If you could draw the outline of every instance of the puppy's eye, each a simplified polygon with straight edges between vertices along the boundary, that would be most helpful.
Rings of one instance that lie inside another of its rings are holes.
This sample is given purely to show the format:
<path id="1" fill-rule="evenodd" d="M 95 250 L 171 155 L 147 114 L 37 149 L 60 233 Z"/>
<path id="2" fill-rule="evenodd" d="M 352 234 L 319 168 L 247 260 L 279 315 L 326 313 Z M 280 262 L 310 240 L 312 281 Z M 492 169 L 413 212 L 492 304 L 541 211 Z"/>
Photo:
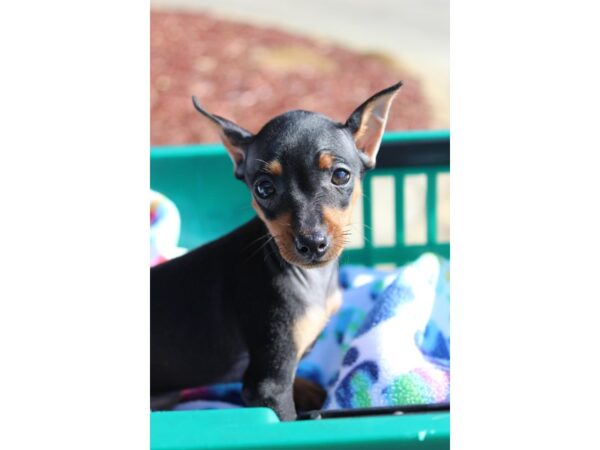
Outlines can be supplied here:
<path id="1" fill-rule="evenodd" d="M 255 191 L 258 196 L 263 199 L 266 199 L 272 196 L 275 192 L 275 187 L 273 183 L 269 180 L 263 180 L 255 185 Z"/>
<path id="2" fill-rule="evenodd" d="M 349 171 L 346 170 L 341 168 L 337 168 L 333 173 L 332 178 L 331 180 L 333 184 L 338 185 L 343 185 L 347 184 L 350 179 L 350 175 Z"/>

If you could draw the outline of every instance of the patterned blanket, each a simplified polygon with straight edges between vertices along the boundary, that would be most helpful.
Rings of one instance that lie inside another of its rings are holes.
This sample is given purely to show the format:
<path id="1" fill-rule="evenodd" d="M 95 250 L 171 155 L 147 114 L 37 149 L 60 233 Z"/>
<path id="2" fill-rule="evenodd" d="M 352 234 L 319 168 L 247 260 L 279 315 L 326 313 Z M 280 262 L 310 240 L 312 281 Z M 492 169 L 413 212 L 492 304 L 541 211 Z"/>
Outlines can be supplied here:
<path id="1" fill-rule="evenodd" d="M 312 352 L 301 361 L 298 374 L 317 382 L 327 389 L 327 399 L 323 409 L 333 409 L 449 402 L 449 366 L 450 362 L 449 341 L 449 262 L 432 254 L 425 254 L 416 261 L 390 273 L 346 266 L 341 269 L 341 284 L 345 288 L 343 306 L 322 333 Z"/>

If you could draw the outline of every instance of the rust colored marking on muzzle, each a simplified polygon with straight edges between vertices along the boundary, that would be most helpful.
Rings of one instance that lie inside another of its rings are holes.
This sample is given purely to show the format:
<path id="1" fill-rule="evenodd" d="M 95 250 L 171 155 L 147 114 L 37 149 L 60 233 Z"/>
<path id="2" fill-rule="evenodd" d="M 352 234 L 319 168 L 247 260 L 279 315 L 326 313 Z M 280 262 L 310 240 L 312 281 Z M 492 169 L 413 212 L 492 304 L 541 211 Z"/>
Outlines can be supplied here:
<path id="1" fill-rule="evenodd" d="M 323 211 L 323 217 L 329 233 L 332 238 L 331 249 L 330 247 L 328 258 L 337 257 L 341 254 L 351 231 L 349 227 L 352 223 L 352 217 L 354 208 L 358 200 L 362 194 L 362 188 L 360 182 L 356 181 L 352 195 L 348 207 L 344 209 L 324 206 Z"/>
<path id="2" fill-rule="evenodd" d="M 282 257 L 287 261 L 293 264 L 297 264 L 300 263 L 295 254 L 294 248 L 293 235 L 291 231 L 291 213 L 284 213 L 275 219 L 271 220 L 267 219 L 260 207 L 257 203 L 255 199 L 252 199 L 252 206 L 258 216 L 265 224 L 269 232 L 273 238 L 277 246 Z"/>

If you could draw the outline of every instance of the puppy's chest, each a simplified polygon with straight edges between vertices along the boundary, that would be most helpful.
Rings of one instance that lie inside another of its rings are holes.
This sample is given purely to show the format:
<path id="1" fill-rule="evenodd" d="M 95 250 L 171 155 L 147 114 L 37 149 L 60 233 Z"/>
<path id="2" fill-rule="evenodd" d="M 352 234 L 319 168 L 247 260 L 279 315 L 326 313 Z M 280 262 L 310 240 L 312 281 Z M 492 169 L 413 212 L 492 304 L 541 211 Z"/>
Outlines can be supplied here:
<path id="1" fill-rule="evenodd" d="M 300 359 L 311 345 L 317 338 L 326 325 L 331 316 L 336 313 L 341 305 L 342 298 L 340 289 L 336 289 L 324 296 L 321 302 L 314 302 L 307 304 L 305 308 L 299 313 L 293 322 L 292 336 L 297 352 L 297 360 L 301 360 Z"/>

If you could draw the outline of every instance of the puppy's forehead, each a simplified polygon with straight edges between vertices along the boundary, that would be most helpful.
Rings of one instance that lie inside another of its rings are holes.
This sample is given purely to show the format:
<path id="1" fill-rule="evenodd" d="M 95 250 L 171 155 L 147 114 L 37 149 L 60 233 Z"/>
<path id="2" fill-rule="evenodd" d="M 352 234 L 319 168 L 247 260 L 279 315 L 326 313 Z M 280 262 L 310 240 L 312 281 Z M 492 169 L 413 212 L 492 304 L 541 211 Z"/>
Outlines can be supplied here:
<path id="1" fill-rule="evenodd" d="M 283 163 L 295 161 L 308 163 L 314 159 L 319 152 L 326 151 L 350 158 L 356 152 L 351 136 L 342 125 L 320 114 L 306 111 L 291 111 L 275 118 L 268 122 L 255 137 L 251 150 L 251 156 L 269 161 L 276 159 Z"/>

